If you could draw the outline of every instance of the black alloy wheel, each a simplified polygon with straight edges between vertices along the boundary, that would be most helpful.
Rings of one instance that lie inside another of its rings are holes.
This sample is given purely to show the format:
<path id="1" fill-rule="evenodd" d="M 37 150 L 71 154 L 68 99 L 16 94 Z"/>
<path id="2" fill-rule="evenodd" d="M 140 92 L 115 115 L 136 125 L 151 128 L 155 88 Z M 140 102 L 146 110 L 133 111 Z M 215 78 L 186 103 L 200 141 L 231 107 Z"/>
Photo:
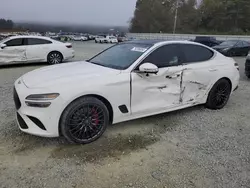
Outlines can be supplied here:
<path id="1" fill-rule="evenodd" d="M 47 60 L 49 64 L 54 65 L 52 64 L 57 64 L 62 63 L 63 58 L 61 54 L 62 53 L 56 52 L 51 52 L 48 56 Z"/>
<path id="2" fill-rule="evenodd" d="M 231 85 L 228 80 L 224 79 L 220 79 L 222 80 L 217 81 L 212 88 L 209 93 L 206 105 L 207 108 L 214 109 L 220 109 L 224 107 L 227 103 L 229 99 L 231 92 Z"/>
<path id="3" fill-rule="evenodd" d="M 63 135 L 68 141 L 72 143 L 85 144 L 92 142 L 96 140 L 103 134 L 107 127 L 109 123 L 109 113 L 107 108 L 103 102 L 95 98 L 91 97 L 84 97 L 86 98 L 81 98 L 75 101 L 68 106 L 64 112 L 61 119 L 61 131 Z"/>

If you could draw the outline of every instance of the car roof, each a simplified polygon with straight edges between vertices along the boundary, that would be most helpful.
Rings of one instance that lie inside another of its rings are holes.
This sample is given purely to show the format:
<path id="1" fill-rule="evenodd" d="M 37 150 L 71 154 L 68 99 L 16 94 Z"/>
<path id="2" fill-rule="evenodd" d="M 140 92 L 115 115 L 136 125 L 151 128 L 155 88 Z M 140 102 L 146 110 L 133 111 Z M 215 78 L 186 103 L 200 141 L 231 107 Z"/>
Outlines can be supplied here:
<path id="1" fill-rule="evenodd" d="M 163 42 L 165 40 L 160 39 L 162 40 L 158 39 L 135 39 L 137 40 L 133 40 L 124 42 L 125 43 L 129 43 L 144 44 L 153 45 L 159 43 L 159 42 Z"/>
<path id="2" fill-rule="evenodd" d="M 146 39 L 140 40 L 141 39 L 137 40 L 133 40 L 124 42 L 122 43 L 138 44 L 154 45 L 169 44 L 175 43 L 188 44 L 192 44 L 201 45 L 201 44 L 194 42 L 186 40 L 172 40 L 168 39 L 170 40 L 156 39 Z"/>
<path id="3" fill-rule="evenodd" d="M 39 39 L 52 40 L 51 38 L 43 36 L 28 35 L 16 35 L 18 36 L 13 36 L 9 37 L 9 39 L 13 39 L 24 38 L 34 38 Z"/>

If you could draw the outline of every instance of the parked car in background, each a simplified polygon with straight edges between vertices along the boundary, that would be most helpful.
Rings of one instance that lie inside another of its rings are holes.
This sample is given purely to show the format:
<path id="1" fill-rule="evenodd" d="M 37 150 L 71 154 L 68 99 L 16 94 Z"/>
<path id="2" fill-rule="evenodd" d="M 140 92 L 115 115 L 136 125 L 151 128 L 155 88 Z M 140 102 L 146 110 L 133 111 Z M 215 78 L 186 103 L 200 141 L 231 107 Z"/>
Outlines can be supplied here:
<path id="1" fill-rule="evenodd" d="M 246 56 L 245 67 L 245 74 L 249 79 L 250 77 L 250 54 L 248 54 L 247 58 Z"/>
<path id="2" fill-rule="evenodd" d="M 81 40 L 83 41 L 87 41 L 88 39 L 89 38 L 85 36 L 81 36 Z"/>
<path id="3" fill-rule="evenodd" d="M 118 36 L 117 38 L 118 42 L 124 42 L 128 40 L 126 36 Z"/>
<path id="4" fill-rule="evenodd" d="M 196 38 L 192 41 L 197 42 L 203 44 L 207 46 L 212 47 L 220 44 L 222 42 L 217 40 L 216 39 L 215 37 L 203 36 L 196 36 Z"/>
<path id="5" fill-rule="evenodd" d="M 225 55 L 230 57 L 235 56 L 247 56 L 250 50 L 250 43 L 246 41 L 238 40 L 227 40 L 229 41 L 225 41 L 218 45 L 213 47 L 213 49 L 214 49 Z"/>
<path id="6" fill-rule="evenodd" d="M 70 142 L 85 144 L 95 141 L 103 134 L 108 125 L 185 108 L 204 103 L 208 109 L 221 109 L 226 105 L 232 93 L 237 87 L 239 83 L 239 75 L 238 66 L 234 60 L 225 56 L 210 48 L 193 42 L 182 41 L 143 40 L 141 41 L 131 41 L 117 44 L 86 61 L 77 62 L 38 69 L 28 73 L 16 80 L 14 88 L 14 100 L 17 112 L 16 116 L 20 130 L 27 133 L 45 137 L 57 137 L 61 134 Z"/>
<path id="7" fill-rule="evenodd" d="M 95 37 L 95 43 L 104 43 L 106 38 L 106 35 L 99 35 Z"/>
<path id="8" fill-rule="evenodd" d="M 107 36 L 106 39 L 107 43 L 118 43 L 117 37 L 113 36 Z"/>
<path id="9" fill-rule="evenodd" d="M 82 37 L 80 36 L 74 36 L 72 37 L 73 41 L 82 41 Z"/>
<path id="10" fill-rule="evenodd" d="M 95 39 L 95 42 L 98 43 L 98 42 L 101 43 L 118 43 L 118 41 L 116 37 L 114 36 L 110 36 L 106 35 L 108 36 L 100 36 Z"/>
<path id="11" fill-rule="evenodd" d="M 39 62 L 47 62 L 50 64 L 56 64 L 60 63 L 64 60 L 70 59 L 74 57 L 74 51 L 71 43 L 63 43 L 59 41 L 52 39 L 48 37 L 34 36 L 13 36 L 15 37 L 10 37 L 0 41 L 0 64 L 22 63 Z"/>

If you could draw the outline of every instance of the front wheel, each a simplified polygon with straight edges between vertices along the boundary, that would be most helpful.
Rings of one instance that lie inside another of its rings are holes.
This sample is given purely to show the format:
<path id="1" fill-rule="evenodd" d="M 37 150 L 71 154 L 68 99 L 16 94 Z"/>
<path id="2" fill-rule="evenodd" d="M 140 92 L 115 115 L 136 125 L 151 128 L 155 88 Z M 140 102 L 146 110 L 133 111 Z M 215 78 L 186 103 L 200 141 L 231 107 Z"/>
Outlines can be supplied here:
<path id="1" fill-rule="evenodd" d="M 229 81 L 225 79 L 220 79 L 220 80 L 216 82 L 210 91 L 207 99 L 206 106 L 207 108 L 212 109 L 222 109 L 227 103 L 229 99 L 231 92 L 231 85 Z"/>
<path id="2" fill-rule="evenodd" d="M 62 54 L 58 52 L 53 52 L 49 53 L 49 54 L 47 58 L 48 63 L 52 65 L 54 64 L 58 64 L 62 62 L 63 58 Z"/>
<path id="3" fill-rule="evenodd" d="M 65 110 L 61 118 L 60 125 L 62 135 L 71 143 L 86 144 L 94 141 L 101 137 L 107 127 L 109 123 L 109 112 L 107 108 L 104 103 L 96 98 L 92 97 L 85 97 L 78 99 L 71 103 Z"/>

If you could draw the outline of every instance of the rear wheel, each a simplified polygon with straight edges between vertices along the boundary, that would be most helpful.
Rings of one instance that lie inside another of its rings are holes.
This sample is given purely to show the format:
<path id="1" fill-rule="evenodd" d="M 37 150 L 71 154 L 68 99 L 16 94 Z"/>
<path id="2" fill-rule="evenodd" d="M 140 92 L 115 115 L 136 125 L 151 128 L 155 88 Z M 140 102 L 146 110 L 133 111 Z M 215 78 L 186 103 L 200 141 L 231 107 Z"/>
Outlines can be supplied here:
<path id="1" fill-rule="evenodd" d="M 231 85 L 228 80 L 224 79 L 220 79 L 220 80 L 216 82 L 210 91 L 207 99 L 206 106 L 207 108 L 212 109 L 220 109 L 224 107 L 227 103 L 229 99 L 231 92 Z"/>
<path id="2" fill-rule="evenodd" d="M 58 64 L 62 62 L 63 58 L 62 54 L 59 52 L 53 52 L 49 53 L 49 54 L 47 58 L 47 62 L 52 65 L 54 64 Z"/>
<path id="3" fill-rule="evenodd" d="M 107 127 L 109 123 L 109 113 L 107 108 L 103 102 L 93 97 L 85 97 L 76 100 L 69 105 L 64 111 L 60 122 L 61 132 L 66 139 L 71 143 L 86 144 L 94 141 L 98 139 L 103 134 Z"/>

